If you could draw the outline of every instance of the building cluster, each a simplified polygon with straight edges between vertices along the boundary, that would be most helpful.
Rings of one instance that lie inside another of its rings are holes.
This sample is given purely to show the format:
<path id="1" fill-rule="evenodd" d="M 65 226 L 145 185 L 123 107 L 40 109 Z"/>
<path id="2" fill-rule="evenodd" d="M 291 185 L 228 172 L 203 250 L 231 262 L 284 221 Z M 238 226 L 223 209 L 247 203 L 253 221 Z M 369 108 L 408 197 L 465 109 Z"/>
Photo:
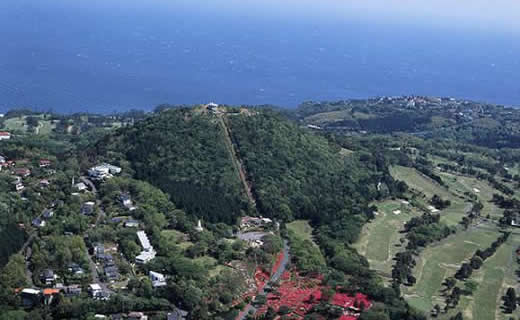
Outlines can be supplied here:
<path id="1" fill-rule="evenodd" d="M 118 266 L 115 264 L 113 256 L 106 250 L 104 244 L 99 243 L 94 246 L 94 254 L 97 262 L 103 265 L 103 273 L 107 281 L 114 282 L 120 279 L 121 275 L 120 274 Z"/>
<path id="2" fill-rule="evenodd" d="M 117 174 L 121 173 L 122 169 L 119 167 L 110 164 L 104 163 L 99 165 L 98 165 L 89 169 L 88 172 L 89 177 L 96 180 L 102 180 L 110 178 Z"/>

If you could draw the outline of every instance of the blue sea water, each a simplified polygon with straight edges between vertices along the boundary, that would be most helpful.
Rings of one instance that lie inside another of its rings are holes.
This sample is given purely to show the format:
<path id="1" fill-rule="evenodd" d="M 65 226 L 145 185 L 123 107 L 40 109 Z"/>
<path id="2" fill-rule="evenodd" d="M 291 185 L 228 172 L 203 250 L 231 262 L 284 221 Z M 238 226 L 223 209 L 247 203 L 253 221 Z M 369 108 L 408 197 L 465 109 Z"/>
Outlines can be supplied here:
<path id="1" fill-rule="evenodd" d="M 230 104 L 270 104 L 293 107 L 305 100 L 330 100 L 347 98 L 406 94 L 450 96 L 510 105 L 520 105 L 520 43 L 518 33 L 439 26 L 352 14 L 332 14 L 328 11 L 318 12 L 292 10 L 288 7 L 277 10 L 255 1 L 242 1 L 255 4 L 236 6 L 236 2 L 219 1 L 113 0 L 1 0 L 0 8 L 0 111 L 17 106 L 64 112 L 109 112 L 139 108 L 150 109 L 161 103 L 192 104 L 212 101 Z"/>

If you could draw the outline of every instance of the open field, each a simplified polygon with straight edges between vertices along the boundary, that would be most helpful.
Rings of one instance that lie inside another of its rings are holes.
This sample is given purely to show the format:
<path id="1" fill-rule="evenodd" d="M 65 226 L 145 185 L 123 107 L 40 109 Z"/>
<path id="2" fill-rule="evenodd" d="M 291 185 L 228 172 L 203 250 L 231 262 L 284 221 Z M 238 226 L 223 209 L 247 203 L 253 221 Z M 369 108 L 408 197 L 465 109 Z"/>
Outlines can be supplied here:
<path id="1" fill-rule="evenodd" d="M 296 220 L 286 225 L 287 229 L 291 230 L 297 234 L 301 239 L 306 240 L 313 242 L 312 236 L 312 232 L 313 230 L 308 221 L 309 220 Z"/>
<path id="2" fill-rule="evenodd" d="M 407 301 L 413 306 L 425 312 L 429 312 L 434 304 L 438 304 L 443 305 L 444 300 L 440 295 L 440 289 L 445 278 L 453 276 L 463 261 L 471 257 L 478 248 L 486 248 L 500 235 L 497 231 L 474 228 L 467 231 L 462 231 L 424 249 L 417 261 L 417 265 L 414 269 L 414 275 L 417 279 L 417 283 L 412 287 L 402 289 Z"/>
<path id="3" fill-rule="evenodd" d="M 480 269 L 473 272 L 471 280 L 478 282 L 478 287 L 472 296 L 468 296 L 462 297 L 458 306 L 447 314 L 438 318 L 447 320 L 458 312 L 463 312 L 464 319 L 481 320 L 488 320 L 499 319 L 504 320 L 509 319 L 512 315 L 502 313 L 500 307 L 503 303 L 501 299 L 508 287 L 513 287 L 518 288 L 518 282 L 514 271 L 519 267 L 514 256 L 514 252 L 520 244 L 520 236 L 517 234 L 511 236 L 509 240 L 501 246 L 493 256 L 485 261 L 484 265 Z M 459 281 L 459 287 L 463 283 Z"/>
<path id="4" fill-rule="evenodd" d="M 398 180 L 404 181 L 410 188 L 423 194 L 424 198 L 415 199 L 427 208 L 429 200 L 436 194 L 445 199 L 449 199 L 451 202 L 451 206 L 440 212 L 441 220 L 442 221 L 451 226 L 456 225 L 460 222 L 462 218 L 471 207 L 471 204 L 463 199 L 457 194 L 451 191 L 446 187 L 439 184 L 428 177 L 422 174 L 415 169 L 401 166 L 393 166 L 389 169 L 393 177 Z"/>
<path id="5" fill-rule="evenodd" d="M 5 120 L 4 125 L 4 129 L 8 131 L 18 131 L 25 132 L 30 128 L 26 123 L 26 116 L 21 116 L 17 117 L 10 118 Z M 43 135 L 50 134 L 56 126 L 49 120 L 44 120 L 44 115 L 36 115 L 33 117 L 39 118 L 39 125 L 36 129 L 35 133 Z"/>
<path id="6" fill-rule="evenodd" d="M 360 238 L 354 245 L 357 250 L 369 260 L 372 269 L 379 271 L 385 275 L 390 275 L 395 254 L 403 249 L 399 240 L 403 235 L 399 233 L 403 228 L 404 224 L 414 216 L 420 215 L 419 211 L 410 205 L 403 204 L 398 200 L 388 200 L 374 203 L 378 208 L 378 214 L 374 220 L 364 226 Z M 394 214 L 394 210 L 400 210 L 400 214 Z"/>

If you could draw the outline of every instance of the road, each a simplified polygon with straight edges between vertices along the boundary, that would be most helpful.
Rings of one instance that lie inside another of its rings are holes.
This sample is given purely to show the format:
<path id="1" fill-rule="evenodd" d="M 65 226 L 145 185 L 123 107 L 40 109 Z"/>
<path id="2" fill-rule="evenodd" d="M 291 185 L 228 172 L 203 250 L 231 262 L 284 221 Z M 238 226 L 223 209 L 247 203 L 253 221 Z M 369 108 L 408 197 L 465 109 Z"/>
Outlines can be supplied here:
<path id="1" fill-rule="evenodd" d="M 269 280 L 271 282 L 275 282 L 279 280 L 282 275 L 285 271 L 290 258 L 289 251 L 289 246 L 287 240 L 284 240 L 283 251 L 283 255 L 282 260 L 277 270 L 271 276 Z M 244 320 L 251 311 L 256 313 L 256 308 L 250 302 L 235 320 Z M 263 287 L 262 289 L 258 291 L 257 295 L 264 295 L 265 291 Z"/>

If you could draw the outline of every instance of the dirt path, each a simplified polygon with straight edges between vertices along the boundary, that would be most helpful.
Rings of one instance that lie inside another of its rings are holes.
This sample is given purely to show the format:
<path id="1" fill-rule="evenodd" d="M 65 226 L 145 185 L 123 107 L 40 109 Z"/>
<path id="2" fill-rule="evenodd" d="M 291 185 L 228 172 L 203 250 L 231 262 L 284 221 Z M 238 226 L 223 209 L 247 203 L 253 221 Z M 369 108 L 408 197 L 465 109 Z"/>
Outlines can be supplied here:
<path id="1" fill-rule="evenodd" d="M 233 164 L 238 173 L 238 174 L 243 186 L 249 201 L 253 207 L 256 207 L 256 201 L 253 195 L 251 185 L 247 180 L 246 171 L 240 159 L 238 151 L 236 149 L 234 144 L 233 144 L 231 131 L 228 125 L 224 115 L 218 116 L 220 124 L 221 124 L 225 132 L 225 142 L 232 159 Z"/>

